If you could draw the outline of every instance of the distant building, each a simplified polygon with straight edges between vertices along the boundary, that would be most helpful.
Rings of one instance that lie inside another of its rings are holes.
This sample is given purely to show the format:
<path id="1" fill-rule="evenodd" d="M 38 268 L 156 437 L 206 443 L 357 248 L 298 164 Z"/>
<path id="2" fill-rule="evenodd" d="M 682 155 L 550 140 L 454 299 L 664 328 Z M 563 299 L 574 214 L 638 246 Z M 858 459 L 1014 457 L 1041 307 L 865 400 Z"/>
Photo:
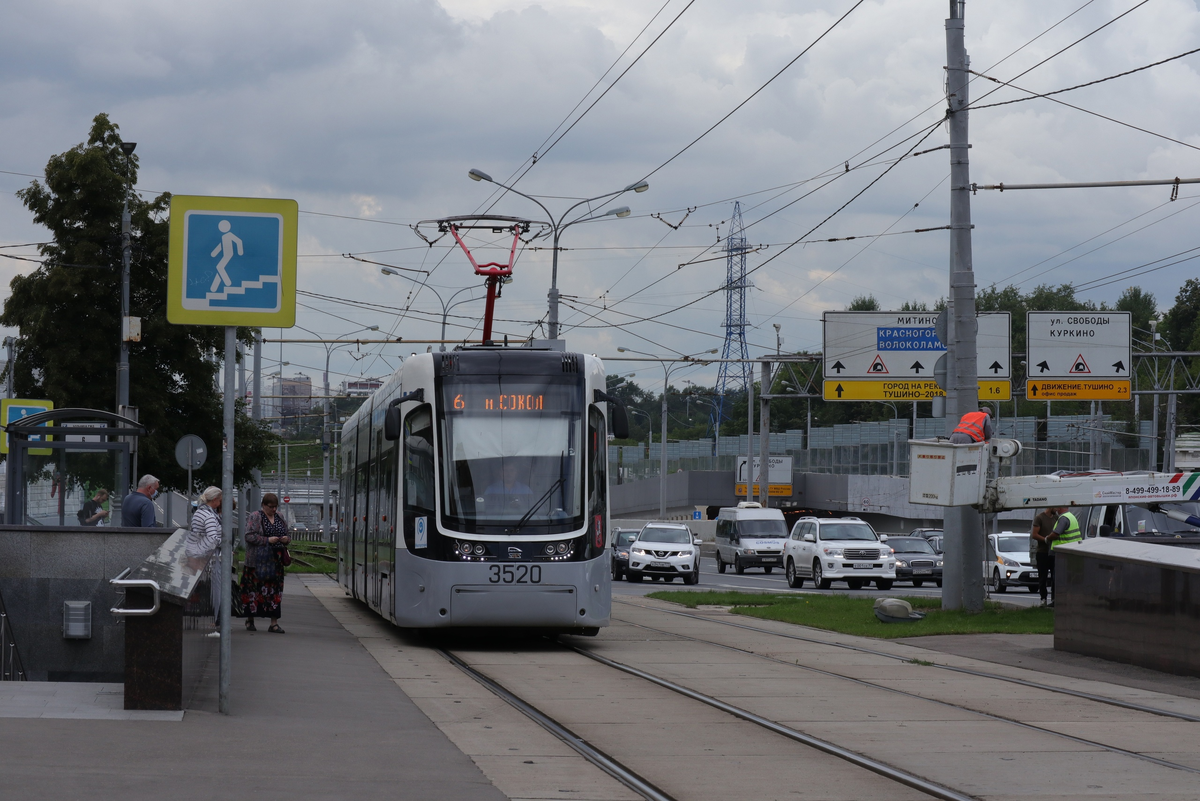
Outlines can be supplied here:
<path id="1" fill-rule="evenodd" d="M 366 397 L 371 395 L 382 386 L 383 380 L 374 378 L 362 378 L 354 380 L 349 380 L 342 383 L 342 394 L 349 397 Z"/>
<path id="2" fill-rule="evenodd" d="M 280 426 L 296 426 L 300 417 L 307 414 L 313 406 L 312 389 L 312 378 L 301 373 L 294 376 L 277 379 L 272 392 L 272 417 L 278 417 Z"/>

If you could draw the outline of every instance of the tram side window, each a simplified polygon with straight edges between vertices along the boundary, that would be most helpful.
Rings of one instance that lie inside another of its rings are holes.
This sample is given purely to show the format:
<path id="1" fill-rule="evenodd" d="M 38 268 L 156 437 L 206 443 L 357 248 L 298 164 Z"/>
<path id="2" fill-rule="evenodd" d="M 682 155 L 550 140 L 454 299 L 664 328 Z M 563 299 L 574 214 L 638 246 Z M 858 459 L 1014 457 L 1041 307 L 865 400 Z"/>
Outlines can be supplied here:
<path id="1" fill-rule="evenodd" d="M 433 512 L 435 504 L 434 459 L 433 452 L 433 420 L 431 407 L 426 405 L 411 412 L 405 419 L 404 427 L 405 469 L 405 495 L 404 502 L 407 507 Z"/>
<path id="2" fill-rule="evenodd" d="M 605 530 L 606 524 L 605 516 L 607 507 L 607 441 L 604 416 L 594 405 L 589 412 L 588 444 L 589 442 L 589 475 L 590 479 L 589 508 L 593 521 L 598 515 L 601 519 L 601 531 Z"/>

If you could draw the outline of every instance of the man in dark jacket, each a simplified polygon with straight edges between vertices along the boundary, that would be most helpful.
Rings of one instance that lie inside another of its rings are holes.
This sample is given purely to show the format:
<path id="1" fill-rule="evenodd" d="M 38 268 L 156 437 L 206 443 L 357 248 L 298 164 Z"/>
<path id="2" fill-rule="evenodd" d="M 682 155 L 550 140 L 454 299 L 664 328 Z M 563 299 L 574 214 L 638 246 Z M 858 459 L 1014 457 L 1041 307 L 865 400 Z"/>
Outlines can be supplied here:
<path id="1" fill-rule="evenodd" d="M 159 480 L 151 475 L 147 474 L 142 477 L 138 484 L 138 488 L 124 499 L 122 505 L 122 526 L 131 527 L 154 527 L 156 523 L 155 507 L 151 499 L 158 494 L 160 484 Z"/>

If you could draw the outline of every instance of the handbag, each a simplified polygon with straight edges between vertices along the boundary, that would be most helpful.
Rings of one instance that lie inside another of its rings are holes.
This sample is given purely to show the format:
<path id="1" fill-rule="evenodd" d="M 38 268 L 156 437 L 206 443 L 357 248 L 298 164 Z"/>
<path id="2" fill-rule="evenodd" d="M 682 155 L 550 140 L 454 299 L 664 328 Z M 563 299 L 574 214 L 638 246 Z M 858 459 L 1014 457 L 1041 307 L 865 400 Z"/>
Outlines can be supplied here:
<path id="1" fill-rule="evenodd" d="M 293 560 L 287 547 L 283 546 L 279 552 L 280 563 L 285 567 L 292 565 Z"/>

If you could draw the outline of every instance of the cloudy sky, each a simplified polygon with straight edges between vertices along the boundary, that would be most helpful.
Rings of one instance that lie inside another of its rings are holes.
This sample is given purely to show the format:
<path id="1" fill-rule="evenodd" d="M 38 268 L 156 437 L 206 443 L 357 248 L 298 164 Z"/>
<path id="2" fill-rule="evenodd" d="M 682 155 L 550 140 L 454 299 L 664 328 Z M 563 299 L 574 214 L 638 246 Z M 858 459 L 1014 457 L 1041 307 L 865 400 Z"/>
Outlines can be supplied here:
<path id="1" fill-rule="evenodd" d="M 371 325 L 408 340 L 438 339 L 443 299 L 477 282 L 463 254 L 441 241 L 429 249 L 408 226 L 421 220 L 482 211 L 541 219 L 537 205 L 466 178 L 472 166 L 541 199 L 553 212 L 648 177 L 651 189 L 592 206 L 598 212 L 627 203 L 633 216 L 577 225 L 563 234 L 559 278 L 568 347 L 611 357 L 619 346 L 660 354 L 695 353 L 722 345 L 724 261 L 719 256 L 735 199 L 741 201 L 755 286 L 747 298 L 752 354 L 774 349 L 777 322 L 787 349 L 820 348 L 822 310 L 842 310 L 858 295 L 872 293 L 886 309 L 947 295 L 947 233 L 905 233 L 948 223 L 948 153 L 941 149 L 892 165 L 901 154 L 944 146 L 945 0 L 817 0 L 667 1 L 375 0 L 339 4 L 312 2 L 87 2 L 5 3 L 0 36 L 0 142 L 0 246 L 41 241 L 44 236 L 14 196 L 52 156 L 84 140 L 93 115 L 106 111 L 138 149 L 141 192 L 296 198 L 301 211 L 299 325 L 334 338 Z M 971 177 L 979 184 L 1200 178 L 1200 53 L 1057 97 L 1077 109 L 1042 98 L 971 113 Z M 1200 259 L 1145 272 L 1196 246 L 1200 188 L 1183 186 L 1173 203 L 1170 187 L 980 193 L 973 198 L 974 260 L 978 284 L 1074 283 L 1088 299 L 1113 302 L 1130 283 L 1147 288 L 1165 310 Z M 1194 0 L 994 0 L 968 3 L 966 29 L 973 69 L 1033 92 L 1048 92 L 1115 75 L 1200 47 L 1200 13 Z M 551 254 L 526 247 L 498 306 L 498 333 L 543 336 Z M 336 350 L 331 380 L 388 373 L 419 344 Z M 319 346 L 288 345 L 285 369 L 319 376 L 326 352 Z M 450 310 L 449 336 L 478 336 L 478 301 Z M 1028 96 L 1012 88 L 978 79 L 970 91 L 980 105 Z M 341 254 L 428 271 L 425 288 Z M 764 85 L 849 10 L 850 14 L 769 85 L 710 133 L 704 133 Z M 650 389 L 662 386 L 659 368 L 630 366 Z M 29 264 L 0 258 L 0 287 Z M 882 235 L 886 237 L 784 247 L 797 240 Z M 878 178 L 878 182 L 826 223 L 818 224 Z M 1098 278 L 1147 264 L 1107 285 Z M 711 382 L 713 370 L 695 369 L 688 378 Z"/>

